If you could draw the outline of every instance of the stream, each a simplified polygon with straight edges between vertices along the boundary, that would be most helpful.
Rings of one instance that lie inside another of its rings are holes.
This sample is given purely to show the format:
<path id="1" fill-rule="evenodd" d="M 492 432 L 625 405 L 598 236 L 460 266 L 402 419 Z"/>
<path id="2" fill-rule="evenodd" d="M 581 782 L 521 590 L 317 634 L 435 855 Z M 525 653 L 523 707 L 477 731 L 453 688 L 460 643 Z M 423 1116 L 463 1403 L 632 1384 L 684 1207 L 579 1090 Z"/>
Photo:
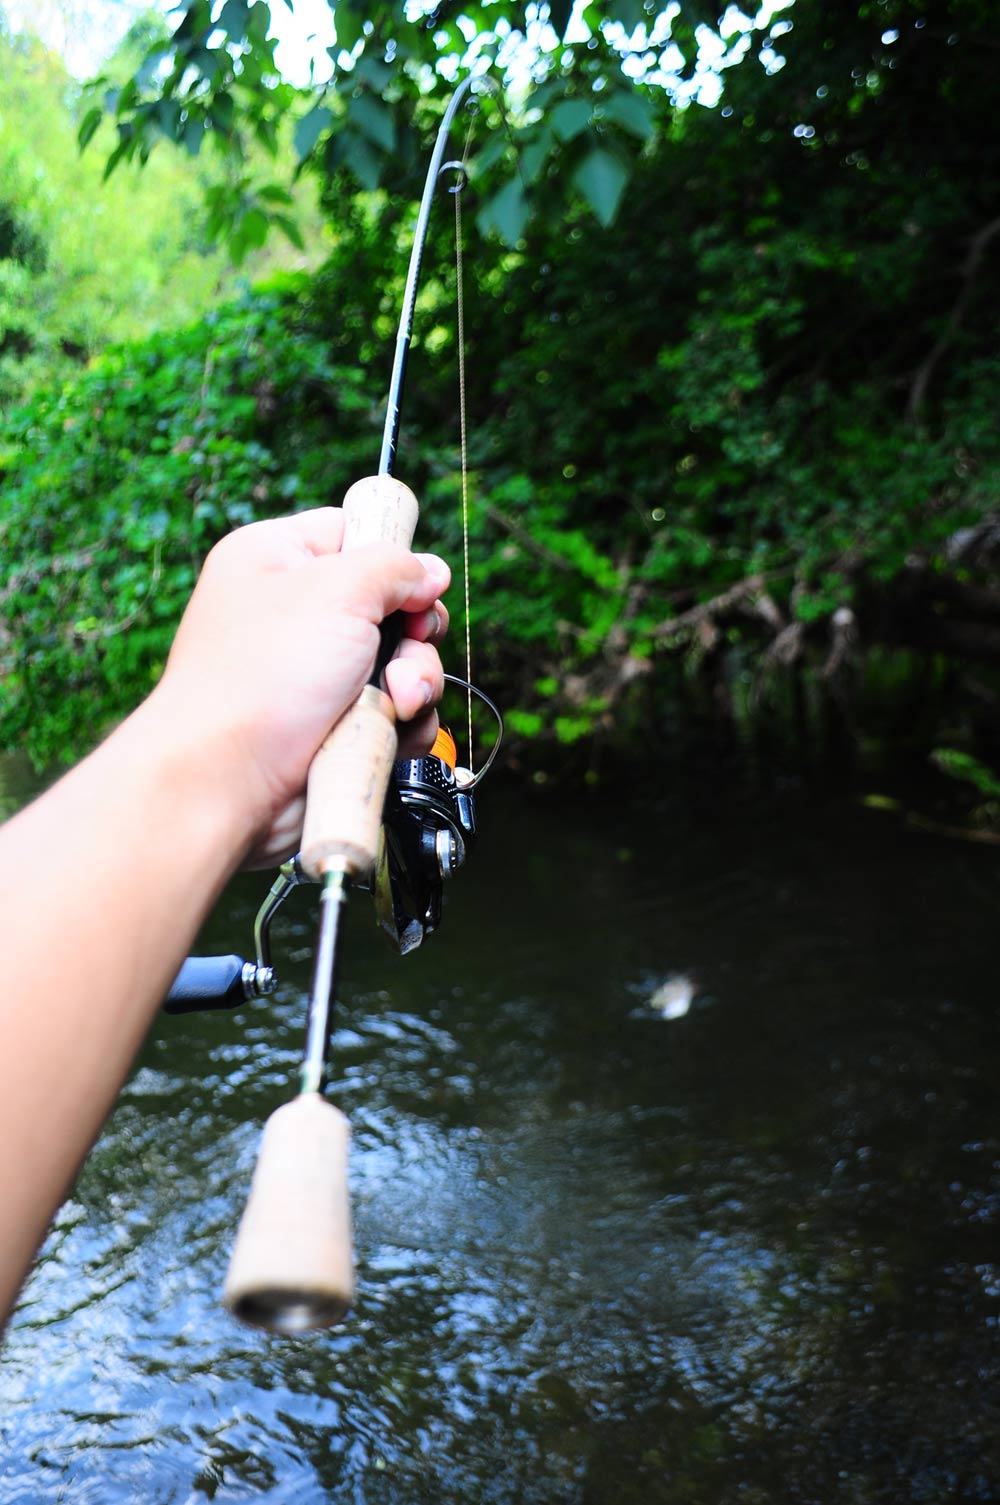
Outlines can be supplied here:
<path id="1" fill-rule="evenodd" d="M 280 992 L 232 1014 L 160 1018 L 28 1281 L 0 1361 L 0 1499 L 7 1505 L 195 1505 L 206 1500 L 358 1505 L 841 1505 L 1000 1500 L 1000 1054 L 996 964 L 1000 850 L 915 831 L 845 788 L 728 766 L 570 798 L 484 785 L 479 850 L 449 892 L 442 929 L 416 956 L 396 958 L 374 928 L 367 895 L 352 895 L 333 1055 L 333 1097 L 351 1118 L 359 1300 L 342 1328 L 304 1338 L 274 1338 L 240 1326 L 221 1309 L 219 1292 L 265 1117 L 289 1095 L 301 1046 L 314 920 L 314 892 L 296 892 L 274 927 Z M 210 918 L 197 949 L 246 952 L 267 875 L 240 875 Z M 681 999 L 668 1019 L 653 1004 L 666 993 Z"/>

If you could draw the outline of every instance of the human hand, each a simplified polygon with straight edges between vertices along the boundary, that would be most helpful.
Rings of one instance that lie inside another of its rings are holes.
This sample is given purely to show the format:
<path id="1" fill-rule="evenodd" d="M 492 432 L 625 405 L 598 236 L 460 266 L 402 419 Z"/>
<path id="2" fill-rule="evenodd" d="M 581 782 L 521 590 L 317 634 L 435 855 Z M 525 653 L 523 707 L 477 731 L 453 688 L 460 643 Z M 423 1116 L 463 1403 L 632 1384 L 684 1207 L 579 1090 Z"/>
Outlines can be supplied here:
<path id="1" fill-rule="evenodd" d="M 444 686 L 436 645 L 446 631 L 448 614 L 439 597 L 451 580 L 447 565 L 435 556 L 417 556 L 394 544 L 370 544 L 342 554 L 343 518 L 339 509 L 326 508 L 244 527 L 227 536 L 210 553 L 176 636 L 163 677 L 153 697 L 174 723 L 179 716 L 233 772 L 227 783 L 246 820 L 249 863 L 270 866 L 294 852 L 301 832 L 308 765 L 327 734 L 367 682 L 376 657 L 381 619 L 399 609 L 405 614 L 404 635 L 396 656 L 386 669 L 386 685 L 401 723 L 400 756 L 415 756 L 429 748 L 438 726 L 434 706 Z"/>

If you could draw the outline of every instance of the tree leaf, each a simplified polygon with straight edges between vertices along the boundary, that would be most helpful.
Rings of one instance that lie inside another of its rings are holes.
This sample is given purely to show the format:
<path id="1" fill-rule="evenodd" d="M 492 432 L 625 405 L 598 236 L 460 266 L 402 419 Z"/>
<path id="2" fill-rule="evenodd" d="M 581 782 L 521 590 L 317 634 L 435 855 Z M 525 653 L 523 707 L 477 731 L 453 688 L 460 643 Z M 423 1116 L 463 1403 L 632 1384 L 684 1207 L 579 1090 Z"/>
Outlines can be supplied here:
<path id="1" fill-rule="evenodd" d="M 249 9 L 248 0 L 226 0 L 218 20 L 218 25 L 225 30 L 231 41 L 239 43 L 245 40 L 249 16 Z"/>
<path id="2" fill-rule="evenodd" d="M 152 107 L 151 116 L 161 133 L 169 140 L 176 141 L 181 133 L 181 108 L 177 101 L 172 99 L 158 100 Z"/>
<path id="3" fill-rule="evenodd" d="M 654 129 L 654 117 L 652 107 L 647 99 L 632 89 L 615 91 L 603 104 L 604 116 L 642 140 L 648 140 Z"/>
<path id="4" fill-rule="evenodd" d="M 138 101 L 138 89 L 134 79 L 129 79 L 118 93 L 116 105 L 116 114 L 122 114 L 134 106 Z"/>
<path id="5" fill-rule="evenodd" d="M 277 124 L 276 120 L 265 116 L 258 119 L 254 122 L 253 128 L 254 136 L 265 148 L 272 157 L 276 156 L 279 142 Z"/>
<path id="6" fill-rule="evenodd" d="M 199 115 L 193 115 L 189 114 L 184 124 L 182 136 L 183 145 L 190 156 L 198 156 L 204 137 L 206 127 L 204 118 Z"/>
<path id="7" fill-rule="evenodd" d="M 334 20 L 338 50 L 351 52 L 363 34 L 364 12 L 348 0 L 338 0 L 334 12 Z"/>
<path id="8" fill-rule="evenodd" d="M 224 91 L 214 95 L 210 105 L 210 118 L 215 129 L 224 135 L 230 134 L 233 126 L 235 110 L 234 103 L 232 96 Z"/>
<path id="9" fill-rule="evenodd" d="M 103 173 L 103 180 L 107 181 L 119 163 L 129 150 L 131 143 L 127 140 L 121 140 L 109 155 Z"/>
<path id="10" fill-rule="evenodd" d="M 268 203 L 287 205 L 293 204 L 293 197 L 285 188 L 277 184 L 266 184 L 257 190 L 257 197 Z"/>
<path id="11" fill-rule="evenodd" d="M 682 13 L 671 22 L 670 39 L 679 49 L 684 59 L 684 63 L 679 75 L 685 79 L 692 77 L 696 69 L 699 50 L 699 43 L 693 26 L 687 21 Z"/>
<path id="12" fill-rule="evenodd" d="M 549 0 L 549 21 L 561 41 L 564 36 L 573 10 L 573 0 Z"/>
<path id="13" fill-rule="evenodd" d="M 495 196 L 486 203 L 476 218 L 481 231 L 486 234 L 493 232 L 498 234 L 508 246 L 514 247 L 521 238 L 529 213 L 529 206 L 519 178 L 513 178 Z"/>
<path id="14" fill-rule="evenodd" d="M 370 86 L 377 94 L 381 94 L 386 88 L 394 76 L 393 69 L 378 58 L 365 53 L 360 58 L 355 66 L 354 73 L 358 80 Z"/>
<path id="15" fill-rule="evenodd" d="M 211 5 L 208 0 L 189 0 L 188 4 L 183 8 L 184 12 L 173 34 L 173 41 L 175 45 L 190 41 L 199 32 L 203 32 L 211 26 Z"/>
<path id="16" fill-rule="evenodd" d="M 326 106 L 318 105 L 296 122 L 293 134 L 294 145 L 300 161 L 309 155 L 319 138 L 328 127 L 333 119 L 332 113 Z"/>
<path id="17" fill-rule="evenodd" d="M 168 54 L 168 49 L 162 44 L 151 49 L 145 56 L 135 75 L 135 81 L 139 89 L 144 91 L 153 87 L 164 59 Z"/>
<path id="18" fill-rule="evenodd" d="M 503 158 L 509 148 L 509 143 L 503 131 L 498 130 L 489 134 L 482 147 L 476 154 L 474 160 L 474 168 L 476 173 L 486 172 Z"/>
<path id="19" fill-rule="evenodd" d="M 249 9 L 246 33 L 249 41 L 255 46 L 264 46 L 267 40 L 267 36 L 271 21 L 270 9 L 264 0 L 255 0 Z"/>
<path id="20" fill-rule="evenodd" d="M 249 249 L 256 249 L 260 247 L 266 242 L 269 230 L 269 222 L 268 217 L 262 210 L 255 208 L 249 208 L 240 220 L 237 229 L 237 233 L 244 244 Z"/>
<path id="21" fill-rule="evenodd" d="M 364 188 L 372 190 L 377 188 L 381 180 L 383 157 L 377 153 L 366 139 L 349 128 L 340 133 L 338 139 L 342 147 L 342 159 Z"/>
<path id="22" fill-rule="evenodd" d="M 611 18 L 620 22 L 630 35 L 641 24 L 647 20 L 647 15 L 642 0 L 615 0 L 610 9 Z"/>
<path id="23" fill-rule="evenodd" d="M 573 182 L 583 196 L 587 199 L 600 223 L 606 227 L 612 223 L 629 176 L 627 170 L 616 156 L 604 149 L 598 148 L 590 152 L 573 175 Z"/>
<path id="24" fill-rule="evenodd" d="M 94 107 L 87 112 L 80 125 L 78 132 L 78 144 L 81 151 L 85 148 L 95 133 L 103 117 L 103 110 L 99 107 Z"/>
<path id="25" fill-rule="evenodd" d="M 274 213 L 271 217 L 273 222 L 281 229 L 289 240 L 300 250 L 305 250 L 305 243 L 298 223 L 289 215 L 281 213 Z"/>
<path id="26" fill-rule="evenodd" d="M 592 110 L 589 102 L 579 99 L 566 99 L 555 105 L 549 113 L 548 121 L 555 134 L 560 140 L 567 142 L 585 130 L 591 118 Z"/>
<path id="27" fill-rule="evenodd" d="M 374 145 L 389 153 L 394 150 L 396 138 L 395 125 L 389 110 L 370 93 L 363 93 L 350 99 L 348 106 L 349 116 L 352 124 Z"/>
<path id="28" fill-rule="evenodd" d="M 553 132 L 544 124 L 534 139 L 527 144 L 520 153 L 519 160 L 520 175 L 525 182 L 529 184 L 534 182 L 551 153 L 554 141 Z"/>

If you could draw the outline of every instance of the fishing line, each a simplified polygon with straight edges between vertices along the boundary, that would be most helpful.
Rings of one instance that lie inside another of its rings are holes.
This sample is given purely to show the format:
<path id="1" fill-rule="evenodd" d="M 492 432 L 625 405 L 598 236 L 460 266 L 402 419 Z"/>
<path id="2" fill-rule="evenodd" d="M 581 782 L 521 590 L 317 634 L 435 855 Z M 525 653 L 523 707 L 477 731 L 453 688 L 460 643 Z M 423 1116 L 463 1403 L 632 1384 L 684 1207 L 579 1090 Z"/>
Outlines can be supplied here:
<path id="1" fill-rule="evenodd" d="M 473 741 L 471 626 L 471 596 L 467 421 L 467 397 L 465 355 L 464 285 L 462 196 L 467 180 L 467 164 L 472 141 L 474 120 L 470 120 L 456 184 L 451 189 L 455 205 L 456 288 L 461 472 L 461 508 L 464 582 L 465 677 L 468 688 L 467 705 L 468 764 L 471 770 L 474 762 Z"/>
<path id="2" fill-rule="evenodd" d="M 449 191 L 454 197 L 455 217 L 456 320 L 457 328 L 459 391 L 461 507 L 463 566 L 465 677 L 464 684 L 467 691 L 467 718 L 468 764 L 470 771 L 474 766 L 473 735 L 473 696 L 478 693 L 474 688 L 472 669 L 471 623 L 470 510 L 469 487 L 464 271 L 463 192 L 468 181 L 468 165 L 479 108 L 478 101 L 472 101 L 470 118 L 461 159 L 445 162 L 440 171 L 451 170 L 456 173 L 456 181 Z M 481 77 L 476 83 L 498 104 L 501 121 L 509 143 L 514 149 L 515 165 L 523 185 L 520 158 L 503 102 L 501 92 L 493 80 Z M 495 707 L 483 696 L 498 718 L 502 738 L 503 722 Z M 445 676 L 457 684 L 464 683 L 456 677 Z M 493 760 L 495 749 L 487 761 L 486 768 Z"/>

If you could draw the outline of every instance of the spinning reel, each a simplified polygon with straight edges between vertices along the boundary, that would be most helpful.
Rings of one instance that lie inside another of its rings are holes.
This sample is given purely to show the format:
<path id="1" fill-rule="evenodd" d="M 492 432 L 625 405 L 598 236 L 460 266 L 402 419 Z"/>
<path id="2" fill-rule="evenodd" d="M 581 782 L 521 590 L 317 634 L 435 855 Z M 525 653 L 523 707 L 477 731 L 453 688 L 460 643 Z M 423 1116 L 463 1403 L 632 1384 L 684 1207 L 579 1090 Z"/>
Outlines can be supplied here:
<path id="1" fill-rule="evenodd" d="M 487 706 L 497 720 L 498 737 L 485 763 L 476 774 L 458 764 L 456 743 L 450 732 L 442 726 L 430 751 L 424 756 L 396 761 L 386 794 L 377 861 L 368 888 L 373 895 L 377 922 L 402 955 L 417 949 L 440 923 L 445 882 L 464 864 L 476 841 L 475 789 L 493 764 L 503 737 L 502 713 L 483 691 L 450 674 L 444 680 L 473 694 Z M 254 920 L 254 961 L 235 955 L 187 958 L 164 1001 L 165 1013 L 178 1014 L 234 1007 L 274 992 L 279 982 L 272 958 L 270 931 L 276 912 L 295 888 L 310 881 L 297 855 L 282 865 Z"/>

